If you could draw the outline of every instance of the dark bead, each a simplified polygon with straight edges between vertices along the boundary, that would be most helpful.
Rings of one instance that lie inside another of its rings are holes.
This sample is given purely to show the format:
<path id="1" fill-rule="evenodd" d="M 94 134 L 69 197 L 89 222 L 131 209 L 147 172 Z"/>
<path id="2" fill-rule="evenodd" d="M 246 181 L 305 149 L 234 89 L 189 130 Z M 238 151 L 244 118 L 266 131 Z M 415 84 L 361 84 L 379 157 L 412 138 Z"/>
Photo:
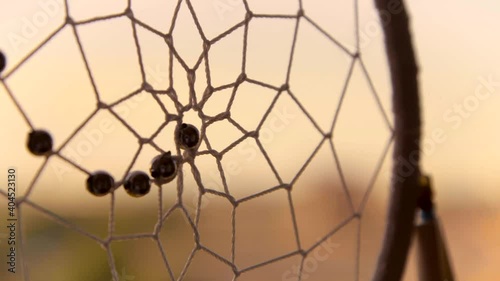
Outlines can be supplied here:
<path id="1" fill-rule="evenodd" d="M 175 159 L 171 155 L 170 151 L 165 153 L 154 158 L 152 164 L 150 171 L 151 176 L 156 180 L 162 184 L 167 183 L 171 181 L 175 178 L 177 171 L 177 165 Z"/>
<path id="2" fill-rule="evenodd" d="M 177 136 L 179 144 L 182 149 L 190 149 L 195 148 L 198 144 L 200 140 L 200 137 L 198 129 L 194 126 L 190 124 L 187 124 L 183 123 L 178 130 Z"/>
<path id="3" fill-rule="evenodd" d="M 5 69 L 6 63 L 6 58 L 4 54 L 2 54 L 4 53 L 0 51 L 0 72 L 1 72 Z"/>
<path id="4" fill-rule="evenodd" d="M 98 171 L 89 176 L 86 182 L 86 186 L 88 191 L 92 194 L 96 196 L 103 196 L 107 194 L 111 191 L 114 186 L 114 181 L 113 177 L 106 172 L 102 171 Z"/>
<path id="5" fill-rule="evenodd" d="M 124 186 L 125 189 L 128 194 L 134 197 L 141 197 L 149 193 L 151 186 L 150 180 L 149 176 L 145 173 L 141 171 L 135 171 L 128 176 L 125 181 Z"/>
<path id="6" fill-rule="evenodd" d="M 41 130 L 36 130 L 29 133 L 27 145 L 29 151 L 33 154 L 39 156 L 44 155 L 52 151 L 52 147 L 53 143 L 52 138 L 48 132 Z"/>

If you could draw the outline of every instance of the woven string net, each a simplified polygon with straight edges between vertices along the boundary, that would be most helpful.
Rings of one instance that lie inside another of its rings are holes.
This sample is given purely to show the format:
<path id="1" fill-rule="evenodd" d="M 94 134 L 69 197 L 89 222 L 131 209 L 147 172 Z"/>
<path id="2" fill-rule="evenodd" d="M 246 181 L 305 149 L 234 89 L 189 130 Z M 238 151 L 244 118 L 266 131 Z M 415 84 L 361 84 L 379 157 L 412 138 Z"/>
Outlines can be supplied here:
<path id="1" fill-rule="evenodd" d="M 363 215 L 369 196 L 380 178 L 389 151 L 393 132 L 384 101 L 377 93 L 362 56 L 358 1 L 326 8 L 319 1 L 288 1 L 293 3 L 262 4 L 257 1 L 178 1 L 124 2 L 118 12 L 87 16 L 83 4 L 61 2 L 61 23 L 25 56 L 10 64 L 1 77 L 3 100 L 16 111 L 2 119 L 18 124 L 18 137 L 7 138 L 9 149 L 6 165 L 18 167 L 17 214 L 19 219 L 16 280 L 329 280 L 358 280 L 370 277 L 375 257 L 362 264 L 362 220 L 369 232 L 373 223 Z M 155 185 L 144 198 L 133 198 L 124 193 L 122 184 L 127 175 L 136 170 L 148 172 L 153 157 L 168 151 L 176 156 L 179 164 L 175 180 L 165 185 Z M 41 128 L 50 131 L 54 139 L 54 153 L 46 157 L 35 157 L 26 152 L 25 139 L 28 132 Z M 94 197 L 84 189 L 85 178 L 96 170 L 105 170 L 115 177 L 117 188 L 105 197 Z M 183 151 L 174 137 L 175 128 L 182 123 L 191 123 L 200 130 L 201 144 L 194 153 Z M 6 189 L 1 188 L 0 195 L 7 197 Z"/>

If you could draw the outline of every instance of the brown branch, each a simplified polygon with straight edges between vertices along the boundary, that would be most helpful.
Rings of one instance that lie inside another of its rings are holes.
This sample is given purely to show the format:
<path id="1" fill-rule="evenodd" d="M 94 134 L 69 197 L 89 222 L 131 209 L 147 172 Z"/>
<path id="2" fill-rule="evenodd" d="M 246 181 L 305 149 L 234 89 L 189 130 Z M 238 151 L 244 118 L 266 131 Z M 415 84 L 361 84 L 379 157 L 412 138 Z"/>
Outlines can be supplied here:
<path id="1" fill-rule="evenodd" d="M 417 77 L 418 73 L 411 35 L 409 29 L 409 22 L 403 0 L 374 0 L 382 20 L 385 37 L 386 50 L 391 73 L 393 93 L 393 109 L 395 116 L 395 144 L 393 158 L 393 174 L 385 237 L 373 281 L 396 281 L 401 279 L 406 262 L 413 229 L 418 194 L 420 146 L 420 117 L 419 94 Z M 389 14 L 391 19 L 387 20 Z"/>

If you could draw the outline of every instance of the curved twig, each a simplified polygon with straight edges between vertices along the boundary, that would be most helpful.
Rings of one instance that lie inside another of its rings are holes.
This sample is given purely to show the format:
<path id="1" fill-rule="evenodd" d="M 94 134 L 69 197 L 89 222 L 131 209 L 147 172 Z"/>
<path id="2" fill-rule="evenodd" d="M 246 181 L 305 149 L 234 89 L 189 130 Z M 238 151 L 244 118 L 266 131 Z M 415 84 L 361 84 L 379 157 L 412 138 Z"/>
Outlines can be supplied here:
<path id="1" fill-rule="evenodd" d="M 393 109 L 395 116 L 395 142 L 393 158 L 393 176 L 391 184 L 391 194 L 388 212 L 385 237 L 375 273 L 372 281 L 395 281 L 400 280 L 403 273 L 412 234 L 418 193 L 420 146 L 420 115 L 419 92 L 417 77 L 418 71 L 409 26 L 409 22 L 403 0 L 374 0 L 382 22 L 386 21 L 383 26 L 385 37 L 386 50 L 391 74 L 393 93 Z M 390 14 L 390 19 L 387 23 L 388 10 L 394 12 Z"/>

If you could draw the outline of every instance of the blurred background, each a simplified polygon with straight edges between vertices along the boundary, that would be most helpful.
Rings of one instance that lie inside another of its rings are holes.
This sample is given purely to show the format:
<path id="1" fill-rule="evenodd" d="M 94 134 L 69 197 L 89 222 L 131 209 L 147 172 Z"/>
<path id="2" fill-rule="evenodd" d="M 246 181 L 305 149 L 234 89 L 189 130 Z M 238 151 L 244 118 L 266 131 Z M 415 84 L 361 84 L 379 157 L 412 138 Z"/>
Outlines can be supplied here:
<path id="1" fill-rule="evenodd" d="M 305 250 L 327 236 L 305 261 L 302 280 L 356 280 L 358 267 L 360 280 L 370 280 L 382 240 L 387 204 L 391 148 L 390 141 L 392 120 L 390 83 L 380 22 L 371 0 L 359 0 L 357 24 L 354 1 L 303 0 L 303 8 L 309 20 L 301 19 L 289 79 L 291 95 L 282 94 L 273 102 L 286 79 L 296 22 L 293 18 L 253 18 L 249 24 L 245 71 L 250 80 L 238 86 L 230 113 L 237 126 L 225 119 L 209 125 L 206 132 L 211 148 L 220 152 L 230 147 L 220 162 L 209 154 L 195 158 L 205 188 L 225 192 L 218 164 L 223 168 L 228 190 L 237 200 L 293 181 L 291 201 L 283 189 L 241 203 L 236 209 L 236 237 L 235 266 L 243 269 L 298 250 L 290 205 L 293 201 L 300 243 Z M 18 168 L 17 197 L 29 194 L 29 204 L 22 207 L 24 253 L 18 253 L 18 261 L 24 260 L 29 268 L 29 280 L 111 280 L 107 254 L 96 242 L 76 232 L 76 228 L 104 239 L 108 234 L 110 196 L 95 198 L 85 190 L 86 174 L 56 156 L 44 163 L 44 159 L 30 155 L 25 146 L 29 128 L 8 94 L 8 88 L 36 128 L 49 130 L 58 149 L 86 119 L 85 126 L 61 149 L 61 154 L 88 171 L 105 170 L 121 180 L 132 162 L 132 170 L 148 171 L 151 160 L 159 153 L 149 145 L 140 150 L 137 139 L 117 118 L 105 110 L 96 111 L 96 96 L 72 28 L 65 24 L 66 10 L 63 0 L 47 0 L 12 2 L 0 0 L 0 50 L 8 57 L 4 75 L 14 70 L 0 87 L 0 123 L 2 128 L 0 169 Z M 500 259 L 499 165 L 494 160 L 500 158 L 499 108 L 500 76 L 498 48 L 500 44 L 494 28 L 500 25 L 499 4 L 493 0 L 463 1 L 407 1 L 419 66 L 424 125 L 422 169 L 432 175 L 438 207 L 457 280 L 491 280 L 500 274 L 497 264 Z M 142 81 L 131 21 L 123 15 L 112 19 L 79 25 L 76 30 L 100 98 L 105 103 L 112 104 L 140 88 Z M 183 203 L 192 220 L 200 207 L 198 230 L 202 244 L 225 259 L 231 260 L 232 206 L 227 199 L 213 195 L 203 195 L 201 202 L 191 168 L 185 164 Z M 214 116 L 225 111 L 234 87 L 223 87 L 236 81 L 242 70 L 244 29 L 243 25 L 211 45 L 208 61 L 212 87 L 219 88 L 202 108 L 205 115 Z M 177 191 L 175 180 L 139 199 L 128 196 L 121 187 L 115 193 L 115 236 L 152 232 L 158 219 L 160 195 L 163 213 L 176 203 Z M 169 61 L 169 49 L 164 39 L 142 26 L 135 25 L 146 80 L 154 89 L 167 90 L 171 78 L 180 103 L 188 104 L 190 89 L 185 70 L 177 59 Z M 156 242 L 148 238 L 111 243 L 119 280 L 168 280 L 169 274 Z M 193 9 L 207 39 L 213 39 L 245 19 L 245 5 L 239 0 L 191 0 Z M 159 235 L 173 275 L 178 278 L 194 247 L 193 232 L 184 213 L 177 209 L 167 218 Z M 144 91 L 114 106 L 116 113 L 141 137 L 150 137 L 165 121 L 163 110 L 151 95 Z M 187 66 L 193 68 L 204 46 L 186 2 L 182 2 L 172 33 L 174 47 Z M 131 7 L 136 19 L 160 33 L 169 33 L 177 1 L 155 0 L 133 1 Z M 185 280 L 232 280 L 232 269 L 206 252 L 197 251 L 188 269 Z M 301 257 L 295 255 L 241 274 L 237 280 L 296 280 Z M 128 1 L 69 1 L 69 15 L 76 21 L 123 13 Z M 254 14 L 296 15 L 299 1 L 247 1 Z M 28 280 L 21 271 L 11 275 L 6 269 L 7 230 L 0 228 L 1 280 Z M 164 150 L 177 151 L 173 136 L 176 125 L 172 122 L 163 127 L 154 141 Z M 204 59 L 196 72 L 195 93 L 201 99 L 206 86 Z M 183 120 L 200 128 L 203 122 L 192 109 L 184 114 Z M 417 280 L 413 251 L 403 280 Z M 231 146 L 244 135 L 238 127 L 250 132 L 260 126 L 259 142 L 250 137 Z M 176 104 L 164 94 L 160 100 L 169 113 L 177 114 Z M 56 34 L 18 69 L 14 67 L 52 34 Z M 0 221 L 6 222 L 7 199 L 0 195 Z M 348 54 L 356 52 L 356 29 L 363 65 Z M 72 224 L 68 227 L 56 222 L 46 211 Z M 333 127 L 333 146 L 322 136 Z M 363 212 L 362 219 L 350 219 L 354 210 Z M 340 43 L 330 41 L 317 27 Z M 198 151 L 208 149 L 204 141 Z M 333 235 L 326 236 L 341 225 Z"/>

